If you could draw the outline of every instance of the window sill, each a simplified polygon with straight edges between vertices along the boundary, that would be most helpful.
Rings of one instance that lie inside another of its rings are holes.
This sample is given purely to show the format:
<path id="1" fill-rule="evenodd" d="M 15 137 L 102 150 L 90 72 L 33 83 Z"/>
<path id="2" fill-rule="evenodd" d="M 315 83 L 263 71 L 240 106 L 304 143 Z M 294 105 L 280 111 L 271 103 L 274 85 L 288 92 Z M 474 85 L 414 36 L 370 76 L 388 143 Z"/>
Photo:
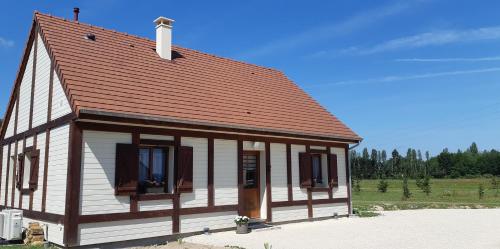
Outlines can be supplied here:
<path id="1" fill-rule="evenodd" d="M 142 201 L 159 200 L 172 199 L 174 198 L 174 194 L 170 193 L 163 193 L 159 194 L 156 193 L 152 194 L 138 194 L 136 197 L 138 201 Z"/>

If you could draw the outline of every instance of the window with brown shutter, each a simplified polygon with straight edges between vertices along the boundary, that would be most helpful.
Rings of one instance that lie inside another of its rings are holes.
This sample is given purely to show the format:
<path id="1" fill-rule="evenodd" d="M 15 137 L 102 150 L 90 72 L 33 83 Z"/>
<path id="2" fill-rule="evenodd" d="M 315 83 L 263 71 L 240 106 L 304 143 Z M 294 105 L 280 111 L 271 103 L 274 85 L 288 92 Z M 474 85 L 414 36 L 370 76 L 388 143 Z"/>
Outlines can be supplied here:
<path id="1" fill-rule="evenodd" d="M 32 154 L 30 155 L 31 159 L 29 185 L 29 189 L 33 191 L 37 189 L 38 183 L 39 163 L 39 155 L 40 151 L 38 150 L 36 150 L 30 153 Z"/>
<path id="2" fill-rule="evenodd" d="M 299 167 L 300 187 L 303 188 L 308 188 L 312 187 L 312 179 L 311 158 L 311 154 L 305 152 L 301 152 L 300 154 L 299 152 Z"/>
<path id="3" fill-rule="evenodd" d="M 116 156 L 115 179 L 115 195 L 131 195 L 136 193 L 138 184 L 139 165 L 138 154 L 139 156 L 138 146 L 134 144 L 116 144 Z"/>
<path id="4" fill-rule="evenodd" d="M 178 188 L 179 192 L 193 192 L 193 147 L 188 147 L 182 146 L 179 151 L 180 151 L 179 165 L 178 174 Z"/>
<path id="5" fill-rule="evenodd" d="M 335 154 L 330 154 L 330 162 L 329 169 L 330 173 L 329 175 L 330 179 L 329 180 L 329 184 L 331 188 L 336 187 L 338 187 L 338 174 L 337 159 L 337 155 Z"/>

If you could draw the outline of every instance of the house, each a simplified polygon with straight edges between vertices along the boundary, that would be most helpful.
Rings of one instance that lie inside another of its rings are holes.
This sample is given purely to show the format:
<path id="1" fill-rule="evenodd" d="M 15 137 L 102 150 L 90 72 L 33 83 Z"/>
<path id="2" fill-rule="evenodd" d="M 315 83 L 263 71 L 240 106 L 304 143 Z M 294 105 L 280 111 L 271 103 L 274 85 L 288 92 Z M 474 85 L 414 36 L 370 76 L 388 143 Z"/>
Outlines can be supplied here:
<path id="1" fill-rule="evenodd" d="M 174 235 L 233 229 L 235 215 L 245 215 L 270 223 L 299 221 L 349 215 L 351 208 L 348 145 L 359 143 L 362 139 L 279 71 L 215 56 L 171 44 L 173 20 L 162 17 L 156 19 L 156 41 L 81 23 L 77 19 L 69 20 L 35 12 L 32 26 L 8 105 L 0 137 L 0 203 L 2 209 L 23 209 L 24 223 L 35 221 L 46 226 L 48 240 L 57 245 L 70 247 L 121 242 L 133 243 L 159 241 Z"/>

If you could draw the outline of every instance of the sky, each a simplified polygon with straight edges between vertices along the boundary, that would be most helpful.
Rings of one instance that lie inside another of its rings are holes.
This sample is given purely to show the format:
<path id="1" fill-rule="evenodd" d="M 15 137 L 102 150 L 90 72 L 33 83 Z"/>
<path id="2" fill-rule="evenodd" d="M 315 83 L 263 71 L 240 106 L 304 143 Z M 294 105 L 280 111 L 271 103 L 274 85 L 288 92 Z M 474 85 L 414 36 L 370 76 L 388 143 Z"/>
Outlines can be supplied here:
<path id="1" fill-rule="evenodd" d="M 163 1 L 64 1 L 11 1 L 2 3 L 0 11 L 0 115 L 4 113 L 21 58 L 35 10 L 71 19 L 73 7 L 81 8 L 79 21 L 153 39 L 155 35 L 153 20 L 160 15 L 174 19 L 173 43 L 181 46 L 281 70 L 325 107 L 364 139 L 360 147 L 405 151 L 409 147 L 437 154 L 445 147 L 452 151 L 466 148 L 475 141 L 481 149 L 500 149 L 500 20 L 498 16 L 500 1 L 458 1 L 454 0 L 358 1 L 347 0 L 343 1 Z"/>

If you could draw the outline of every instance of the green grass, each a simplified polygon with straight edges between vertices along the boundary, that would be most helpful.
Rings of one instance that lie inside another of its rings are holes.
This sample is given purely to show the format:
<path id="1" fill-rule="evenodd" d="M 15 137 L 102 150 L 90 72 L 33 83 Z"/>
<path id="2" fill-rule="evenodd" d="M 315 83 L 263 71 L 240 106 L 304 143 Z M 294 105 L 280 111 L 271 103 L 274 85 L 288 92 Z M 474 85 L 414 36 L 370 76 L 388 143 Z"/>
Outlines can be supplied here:
<path id="1" fill-rule="evenodd" d="M 45 247 L 43 245 L 39 246 L 35 246 L 19 245 L 3 245 L 5 246 L 0 246 L 0 248 L 11 249 L 41 249 Z"/>
<path id="2" fill-rule="evenodd" d="M 359 210 L 373 210 L 375 206 L 381 207 L 385 210 L 408 209 L 431 208 L 491 208 L 500 207 L 500 194 L 495 197 L 495 190 L 491 189 L 490 179 L 486 178 L 478 178 L 476 179 L 431 179 L 431 183 L 432 193 L 428 196 L 419 189 L 416 185 L 415 180 L 409 180 L 409 187 L 412 194 L 410 200 L 402 200 L 402 180 L 387 180 L 389 185 L 386 193 L 378 192 L 377 187 L 379 180 L 361 180 L 361 190 L 359 193 L 353 192 L 353 206 Z M 485 192 L 483 199 L 479 199 L 478 189 L 480 184 L 484 184 Z"/>

